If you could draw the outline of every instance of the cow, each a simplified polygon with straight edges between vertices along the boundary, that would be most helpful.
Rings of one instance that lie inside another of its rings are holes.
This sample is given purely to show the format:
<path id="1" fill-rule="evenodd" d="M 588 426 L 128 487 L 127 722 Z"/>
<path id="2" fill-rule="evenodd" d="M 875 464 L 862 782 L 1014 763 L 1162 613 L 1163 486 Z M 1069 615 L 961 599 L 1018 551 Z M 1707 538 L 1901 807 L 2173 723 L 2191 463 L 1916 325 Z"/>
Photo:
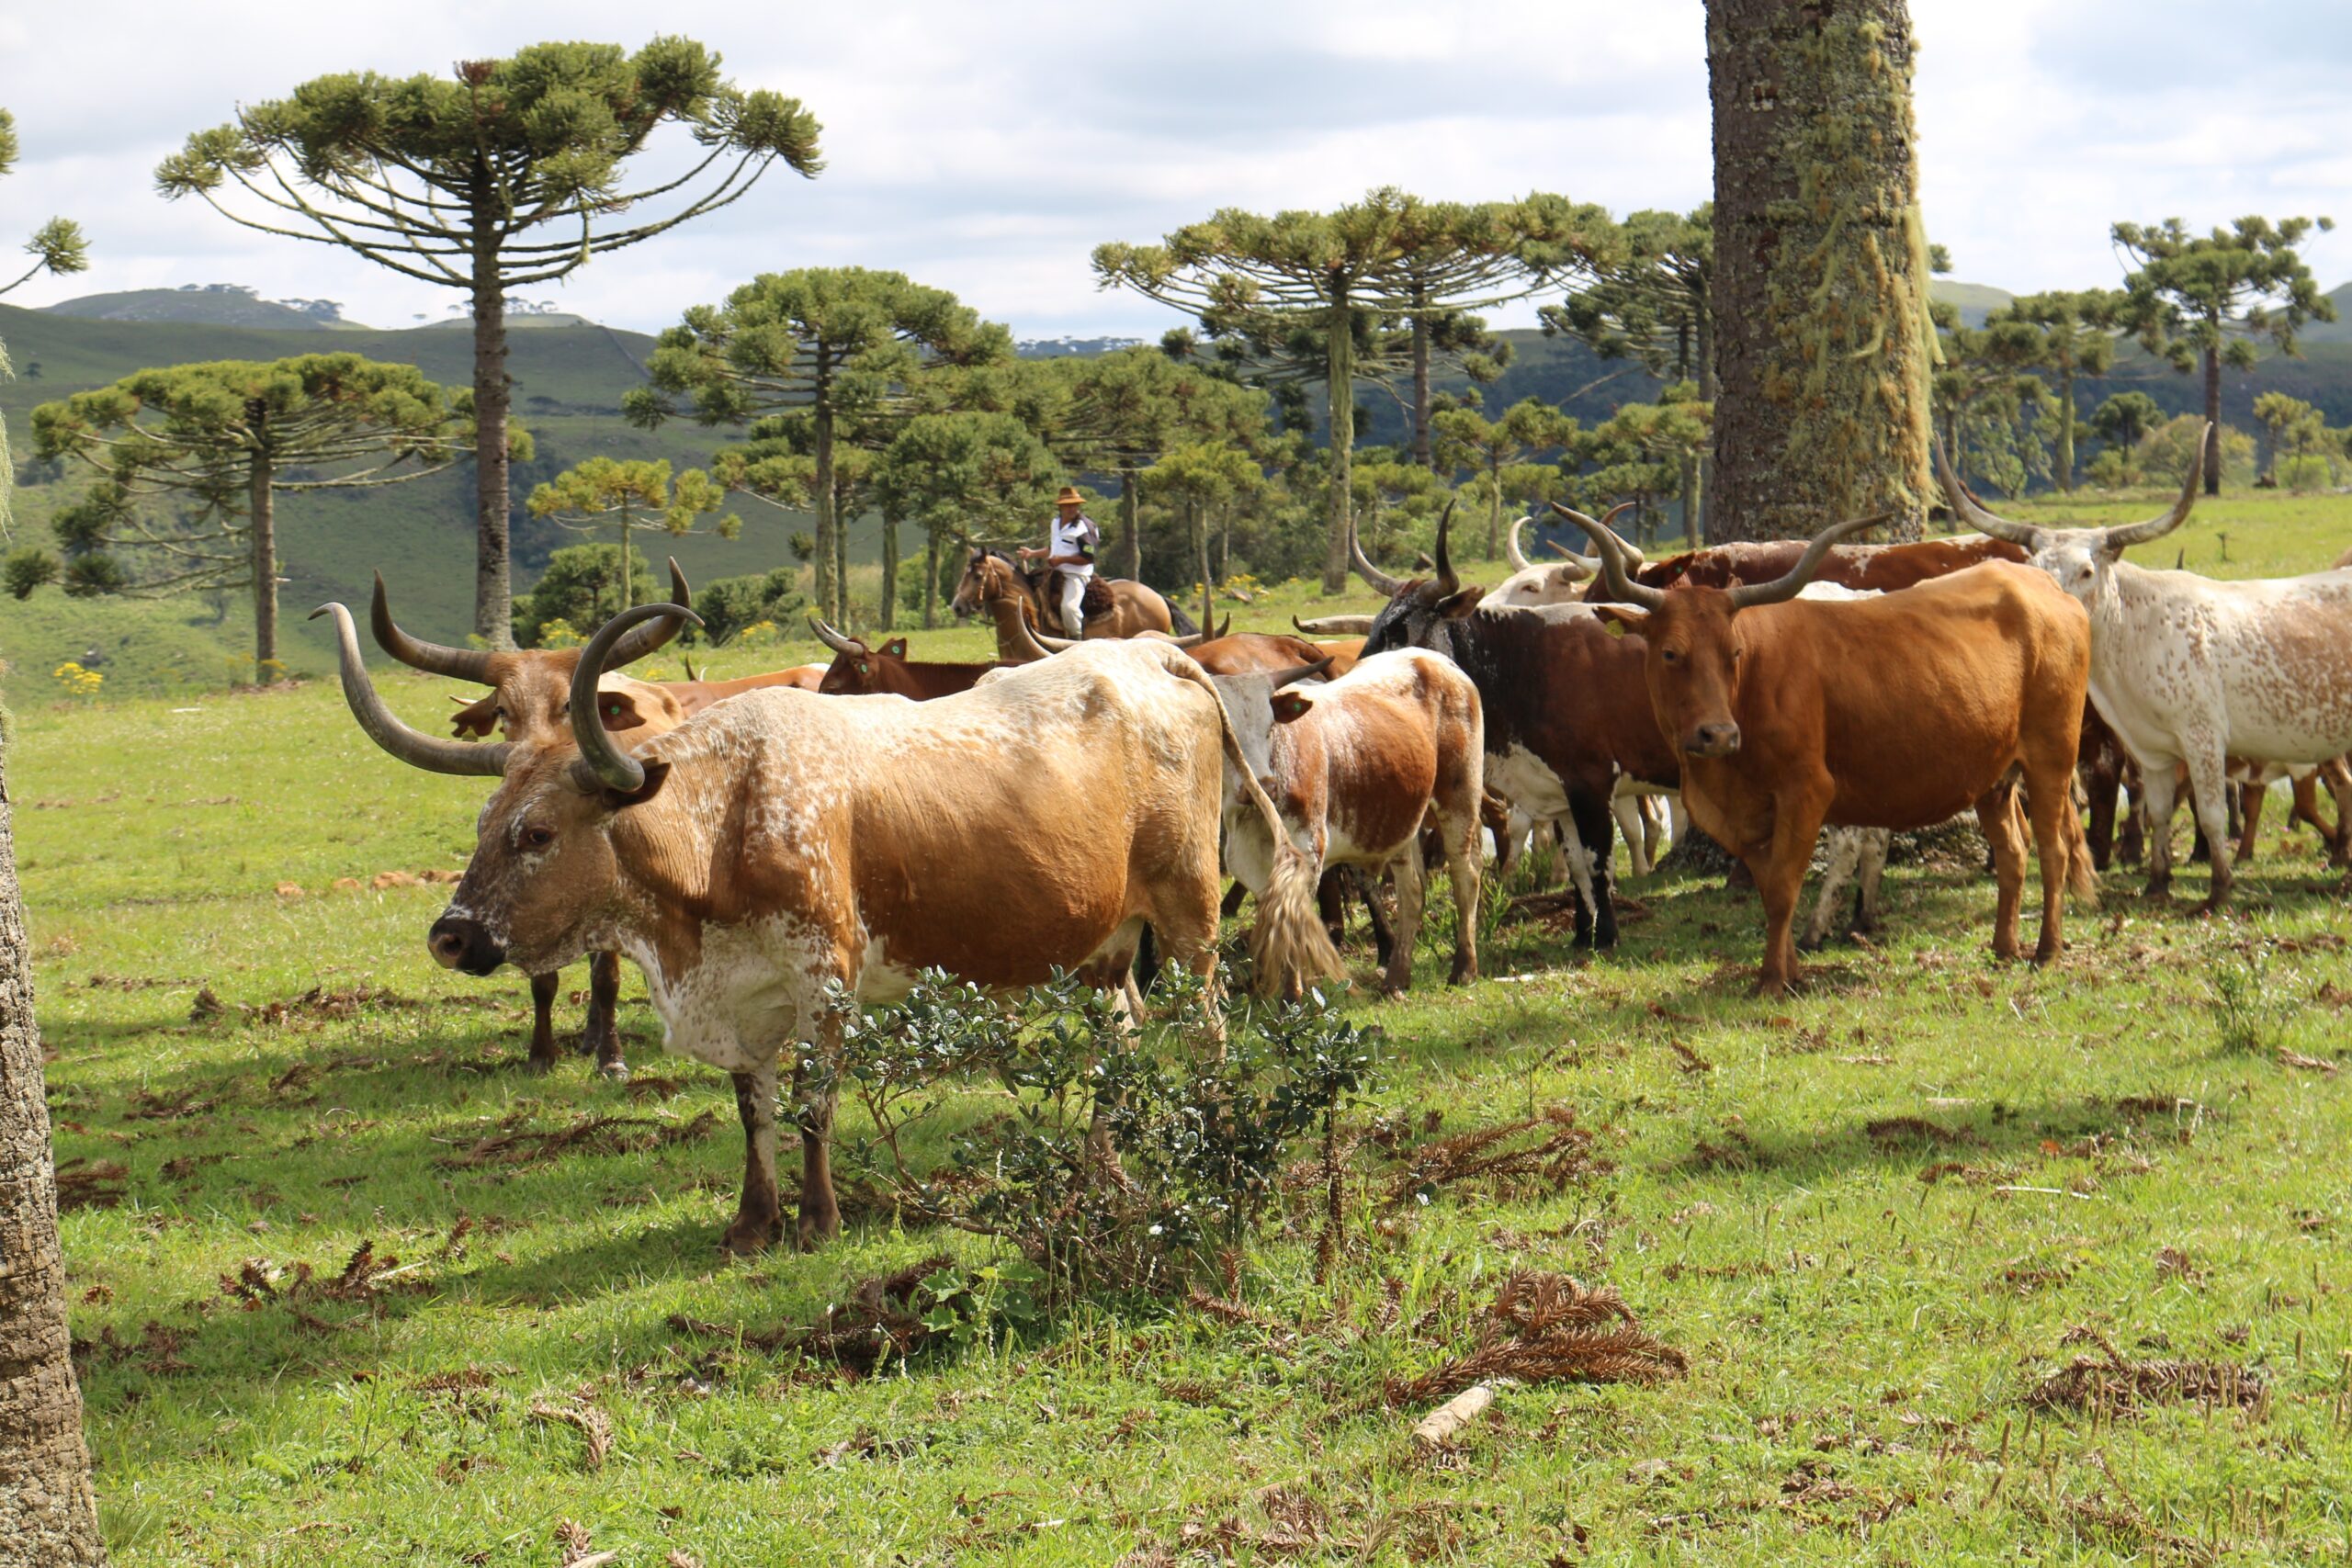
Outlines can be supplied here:
<path id="1" fill-rule="evenodd" d="M 1596 560 L 1569 552 L 1560 563 L 1538 565 L 1530 561 L 1520 547 L 1521 529 L 1534 518 L 1523 515 L 1513 521 L 1505 548 L 1513 573 L 1487 593 L 1482 603 L 1487 608 L 1519 607 L 1532 608 L 1574 602 L 1581 596 L 1586 583 L 1594 577 L 1599 568 Z"/>
<path id="2" fill-rule="evenodd" d="M 1188 635 L 1197 631 L 1182 611 L 1141 581 L 1097 577 L 1090 581 L 1085 605 L 1085 635 L 1088 639 L 1135 637 L 1151 632 Z M 1059 606 L 1046 602 L 1054 572 L 1024 570 L 1002 550 L 974 545 L 951 601 L 951 607 L 960 618 L 978 615 L 990 596 L 1001 593 L 1017 594 L 1033 626 L 1059 624 Z"/>
<path id="3" fill-rule="evenodd" d="M 1262 779 L 1291 844 L 1319 872 L 1344 865 L 1393 873 L 1397 906 L 1381 989 L 1392 997 L 1408 988 L 1423 903 L 1424 869 L 1420 838 L 1425 817 L 1434 817 L 1458 911 L 1452 985 L 1475 981 L 1481 868 L 1478 841 L 1483 785 L 1483 724 L 1478 690 L 1461 671 L 1434 654 L 1414 649 L 1364 660 L 1347 674 L 1319 686 L 1293 684 L 1326 667 L 1319 661 L 1283 670 L 1214 676 L 1236 726 L 1247 770 Z M 1243 768 L 1227 768 L 1224 806 L 1227 866 L 1239 884 L 1262 895 L 1274 864 L 1276 846 L 1244 788 Z M 1295 998 L 1315 976 L 1261 936 L 1263 920 L 1251 935 L 1256 983 L 1262 991 Z"/>
<path id="4" fill-rule="evenodd" d="M 2232 758 L 2255 765 L 2318 767 L 2352 750 L 2352 569 L 2292 578 L 2218 582 L 2187 571 L 2146 570 L 2121 558 L 2125 548 L 2163 536 L 2184 524 L 2194 504 L 2204 453 L 2199 443 L 2179 497 L 2168 511 L 2144 522 L 2108 527 L 2060 528 L 2017 523 L 1993 514 L 1970 497 L 1939 448 L 1938 471 L 1960 519 L 2030 551 L 2033 564 L 2086 609 L 2093 630 L 2090 694 L 2123 748 L 2140 766 L 2150 827 L 2148 893 L 2154 897 L 2168 894 L 2172 869 L 2169 825 L 2177 794 L 2177 769 L 2185 767 L 2199 822 L 2211 846 L 2210 891 L 2198 911 L 2211 914 L 2226 906 L 2233 880 L 2227 817 Z M 2338 788 L 2339 815 L 2352 801 L 2352 790 Z"/>
<path id="5" fill-rule="evenodd" d="M 500 778 L 479 819 L 477 851 L 426 942 L 437 963 L 479 976 L 506 964 L 550 972 L 587 951 L 617 946 L 642 968 L 670 1049 L 729 1072 L 747 1143 L 745 1185 L 723 1245 L 733 1253 L 762 1251 L 784 1232 L 775 1162 L 779 1055 L 797 1043 L 793 1105 L 801 1108 L 802 1170 L 797 1239 L 810 1247 L 839 1234 L 830 1168 L 833 1059 L 843 1022 L 830 988 L 865 1001 L 892 998 L 932 966 L 990 987 L 1026 987 L 1066 970 L 1125 997 L 1127 966 L 1147 920 L 1173 956 L 1215 986 L 1218 836 L 1226 761 L 1241 764 L 1233 726 L 1209 677 L 1177 649 L 1139 640 L 1091 645 L 927 704 L 775 689 L 749 693 L 633 747 L 594 722 L 592 694 L 606 659 L 629 632 L 657 615 L 694 617 L 679 605 L 641 605 L 609 621 L 582 651 L 567 736 L 475 746 L 423 735 L 400 722 L 372 690 L 343 606 L 322 606 L 337 619 L 345 695 L 362 729 L 397 759 L 431 771 Z M 1261 915 L 1311 970 L 1334 971 L 1304 855 L 1282 843 Z M 1246 790 L 1276 836 L 1280 818 L 1250 773 Z"/>
<path id="6" fill-rule="evenodd" d="M 1643 672 L 1657 726 L 1680 754 L 1682 798 L 1693 821 L 1747 864 L 1764 901 L 1767 931 L 1758 993 L 1781 994 L 1800 981 L 1791 927 L 1804 873 L 1823 823 L 1901 829 L 1939 823 L 1972 803 L 1994 852 L 1999 891 L 1993 945 L 1996 957 L 2014 958 L 2025 858 L 2013 797 L 2019 774 L 2027 788 L 2045 897 L 2034 962 L 2048 964 L 2062 949 L 2062 897 L 2069 886 L 2086 900 L 2096 891 L 2070 792 L 2092 649 L 2088 616 L 2032 568 L 1995 560 L 1869 601 L 1824 604 L 1796 598 L 1835 545 L 1884 518 L 1840 522 L 1811 540 L 1785 576 L 1769 583 L 1661 590 L 1631 581 L 1621 541 L 1599 521 L 1570 513 L 1599 547 L 1611 602 L 1593 613 L 1644 639 Z"/>
<path id="7" fill-rule="evenodd" d="M 1482 702 L 1487 785 L 1534 822 L 1566 819 L 1574 826 L 1567 858 L 1580 900 L 1575 918 L 1575 941 L 1597 947 L 1613 946 L 1617 934 L 1609 853 L 1613 839 L 1612 801 L 1621 778 L 1664 791 L 1679 784 L 1679 761 L 1651 716 L 1641 682 L 1640 640 L 1614 638 L 1587 605 L 1558 605 L 1534 610 L 1484 608 L 1481 591 L 1462 586 L 1449 560 L 1450 508 L 1439 524 L 1435 578 L 1400 581 L 1377 571 L 1351 535 L 1351 552 L 1358 572 L 1390 599 L 1373 619 L 1364 645 L 1366 660 L 1392 649 L 1419 646 L 1451 659 L 1474 682 Z"/>
<path id="8" fill-rule="evenodd" d="M 2026 551 L 2002 537 L 1978 535 L 1891 544 L 1840 547 L 1821 562 L 1815 580 L 1846 587 L 1886 593 L 1991 560 L 2025 561 Z M 1628 572 L 1633 581 L 1652 588 L 1683 585 L 1718 589 L 1777 581 L 1788 573 L 1807 547 L 1804 540 L 1736 541 L 1649 561 Z M 1604 577 L 1596 578 L 1585 592 L 1588 602 L 1607 602 L 1611 596 Z"/>
<path id="9" fill-rule="evenodd" d="M 826 695 L 890 694 L 922 702 L 970 690 L 987 672 L 1010 666 L 1002 661 L 969 662 L 918 661 L 908 660 L 906 638 L 895 638 L 877 649 L 842 633 L 813 615 L 809 619 L 816 635 L 836 656 L 817 688 Z"/>

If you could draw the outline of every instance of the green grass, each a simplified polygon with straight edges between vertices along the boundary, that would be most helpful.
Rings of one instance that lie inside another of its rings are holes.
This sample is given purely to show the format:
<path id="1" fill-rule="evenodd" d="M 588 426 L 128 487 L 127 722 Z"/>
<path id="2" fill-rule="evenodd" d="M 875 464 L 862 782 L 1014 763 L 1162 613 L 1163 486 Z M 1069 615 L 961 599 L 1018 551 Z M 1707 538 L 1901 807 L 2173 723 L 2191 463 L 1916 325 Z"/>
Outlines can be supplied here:
<path id="1" fill-rule="evenodd" d="M 120 1563 L 555 1563 L 567 1520 L 625 1562 L 1103 1564 L 1153 1542 L 1227 1562 L 2190 1562 L 2213 1542 L 2234 1562 L 2336 1561 L 2352 1542 L 2350 1081 L 2282 1059 L 2341 1054 L 2352 915 L 2309 840 L 2267 837 L 2226 919 L 2152 905 L 2122 876 L 2047 973 L 1990 961 L 1991 886 L 1966 868 L 1897 870 L 1882 944 L 1833 950 L 1796 1000 L 1750 1000 L 1757 906 L 1705 882 L 1633 883 L 1623 946 L 1588 962 L 1543 924 L 1503 924 L 1475 989 L 1447 993 L 1441 889 L 1409 1001 L 1347 1003 L 1391 1035 L 1384 1110 L 1460 1131 L 1559 1105 L 1596 1130 L 1611 1168 L 1551 1190 L 1442 1190 L 1428 1205 L 1378 1201 L 1398 1168 L 1367 1145 L 1354 1156 L 1350 1249 L 1332 1282 L 1312 1283 L 1313 1219 L 1300 1212 L 1248 1252 L 1239 1288 L 1264 1325 L 1102 1302 L 1038 1337 L 854 1382 L 788 1355 L 671 1326 L 674 1314 L 749 1332 L 813 1317 L 855 1281 L 940 1249 L 977 1261 L 981 1243 L 866 1219 L 832 1250 L 721 1268 L 712 1251 L 741 1166 L 723 1077 L 657 1054 L 658 1029 L 632 970 L 622 1011 L 638 1084 L 523 1076 L 524 986 L 445 976 L 422 949 L 445 890 L 373 879 L 460 866 L 483 785 L 408 771 L 372 749 L 323 682 L 283 691 L 76 705 L 19 695 L 9 771 L 61 1159 L 120 1164 L 121 1205 L 69 1212 L 63 1228 L 104 1525 Z M 1466 1347 L 1500 1276 L 1526 1267 L 1611 1284 L 1691 1369 L 1668 1384 L 1510 1389 L 1450 1454 L 1419 1459 L 1380 1385 Z M 2269 1380 L 2264 1411 L 2162 1404 L 2108 1418 L 2030 1412 L 2024 1400 L 2081 1325 L 2136 1355 L 2230 1361 Z M 663 1148 L 459 1169 L 445 1162 L 512 1116 L 543 1131 L 606 1112 L 681 1127 L 712 1111 L 715 1131 Z M 370 1303 L 311 1292 L 249 1305 L 225 1286 L 251 1261 L 288 1290 L 299 1263 L 331 1280 L 363 1243 L 403 1267 Z M 384 689 L 413 723 L 445 712 L 447 683 L 399 674 Z M 577 1427 L 532 1414 L 584 1403 L 612 1426 L 601 1465 Z M 2277 533 L 2314 552 L 2327 522 L 2268 500 Z M 1297 1496 L 1319 1522 L 1284 1549 L 1270 1517 Z M 980 631 L 918 635 L 920 653 L 977 654 Z M 1295 585 L 1245 616 L 1274 626 L 1312 597 Z"/>

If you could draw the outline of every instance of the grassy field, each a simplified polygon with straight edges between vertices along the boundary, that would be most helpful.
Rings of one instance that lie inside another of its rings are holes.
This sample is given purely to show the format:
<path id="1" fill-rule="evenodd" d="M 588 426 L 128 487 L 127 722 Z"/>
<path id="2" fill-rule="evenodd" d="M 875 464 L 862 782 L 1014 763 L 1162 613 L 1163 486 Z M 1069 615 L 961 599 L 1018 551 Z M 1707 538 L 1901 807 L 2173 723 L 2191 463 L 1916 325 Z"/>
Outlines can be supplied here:
<path id="1" fill-rule="evenodd" d="M 2351 1086 L 2339 1074 L 2352 915 L 2310 840 L 2267 836 L 2226 919 L 2153 904 L 2122 874 L 2045 973 L 1990 961 L 1991 886 L 1964 863 L 1898 869 L 1881 939 L 1827 953 L 1799 998 L 1751 1000 L 1757 905 L 1703 880 L 1631 881 L 1621 949 L 1589 961 L 1541 920 L 1503 923 L 1474 989 L 1445 992 L 1442 892 L 1408 1001 L 1345 1003 L 1389 1035 L 1378 1111 L 1415 1143 L 1562 1108 L 1595 1136 L 1589 1161 L 1558 1179 L 1459 1180 L 1414 1193 L 1405 1160 L 1367 1140 L 1351 1156 L 1349 1248 L 1329 1282 L 1313 1282 L 1313 1219 L 1295 1212 L 1241 1259 L 1238 1314 L 1099 1302 L 1012 1342 L 856 1378 L 762 1343 L 874 1276 L 938 1251 L 979 1262 L 984 1243 L 865 1217 L 833 1250 L 721 1267 L 713 1251 L 741 1165 L 723 1077 L 665 1057 L 633 971 L 622 1010 L 637 1081 L 522 1075 L 524 986 L 445 976 L 421 941 L 469 845 L 481 782 L 424 776 L 376 752 L 324 682 L 266 693 L 74 705 L 17 683 L 9 773 L 65 1187 L 64 1235 L 105 1528 L 121 1563 L 555 1563 L 609 1550 L 619 1564 L 1360 1562 L 2308 1562 L 2352 1558 Z M 1419 1455 L 1382 1387 L 1471 1347 L 1502 1277 L 1529 1268 L 1611 1286 L 1689 1369 L 1664 1383 L 1516 1387 L 1442 1453 Z M 2193 566 L 2232 518 L 2231 567 L 2308 569 L 2351 534 L 2343 504 L 2230 497 L 2187 536 Z M 2044 1379 L 2104 1343 L 2120 1358 L 2217 1368 L 2201 1395 L 2092 1414 L 2033 1402 Z M 571 1130 L 592 1116 L 636 1118 L 542 1158 L 466 1162 L 489 1134 Z M 389 699 L 419 726 L 447 711 L 446 682 L 392 676 Z M 1276 626 L 1309 597 L 1294 588 L 1243 616 Z M 919 651 L 977 652 L 978 631 L 919 636 Z"/>

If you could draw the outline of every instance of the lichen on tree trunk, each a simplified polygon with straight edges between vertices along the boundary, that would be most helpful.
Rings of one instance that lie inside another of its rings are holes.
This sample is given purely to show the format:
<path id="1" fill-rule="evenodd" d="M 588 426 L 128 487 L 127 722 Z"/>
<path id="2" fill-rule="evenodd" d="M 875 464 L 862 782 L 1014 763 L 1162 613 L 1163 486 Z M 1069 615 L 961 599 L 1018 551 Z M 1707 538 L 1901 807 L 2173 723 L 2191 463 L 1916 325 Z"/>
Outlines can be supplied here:
<path id="1" fill-rule="evenodd" d="M 6 763 L 9 745 L 6 716 L 0 715 L 0 1565 L 50 1568 L 91 1568 L 105 1562 L 82 1428 L 82 1401 L 71 1359 L 58 1227 L 53 1156 L 33 997 L 28 936 L 13 863 Z"/>
<path id="2" fill-rule="evenodd" d="M 1905 0 L 1707 0 L 1707 27 L 1715 158 L 1714 267 L 1710 293 L 1716 386 L 1713 458 L 1703 506 L 1710 541 L 1807 536 L 1841 518 L 1893 510 L 1897 519 L 1881 537 L 1917 537 L 1930 493 L 1928 375 L 1935 340 L 1927 310 L 1927 245 L 1919 210 L 1910 84 L 1914 47 Z"/>
<path id="3" fill-rule="evenodd" d="M 274 522 L 274 463 L 266 450 L 257 450 L 250 457 L 248 478 L 249 539 L 255 615 L 255 680 L 265 685 L 277 680 L 283 671 L 278 653 L 278 608 L 275 565 Z M 266 429 L 266 423 L 256 418 L 256 429 Z"/>

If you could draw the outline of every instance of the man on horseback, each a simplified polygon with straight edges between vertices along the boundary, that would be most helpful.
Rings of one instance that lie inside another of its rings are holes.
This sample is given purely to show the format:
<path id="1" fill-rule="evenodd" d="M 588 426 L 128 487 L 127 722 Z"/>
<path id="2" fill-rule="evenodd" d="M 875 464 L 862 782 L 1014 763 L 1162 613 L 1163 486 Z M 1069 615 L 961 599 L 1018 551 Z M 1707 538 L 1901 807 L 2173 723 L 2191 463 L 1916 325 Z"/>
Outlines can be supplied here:
<path id="1" fill-rule="evenodd" d="M 1080 492 L 1073 487 L 1064 486 L 1057 494 L 1056 517 L 1048 523 L 1048 544 L 1046 547 L 1023 547 L 1018 553 L 1025 562 L 1043 557 L 1047 571 L 1060 574 L 1053 586 L 1067 636 L 1078 638 L 1085 637 L 1083 604 L 1085 592 L 1094 571 L 1093 548 L 1101 538 L 1098 525 L 1084 515 Z"/>

